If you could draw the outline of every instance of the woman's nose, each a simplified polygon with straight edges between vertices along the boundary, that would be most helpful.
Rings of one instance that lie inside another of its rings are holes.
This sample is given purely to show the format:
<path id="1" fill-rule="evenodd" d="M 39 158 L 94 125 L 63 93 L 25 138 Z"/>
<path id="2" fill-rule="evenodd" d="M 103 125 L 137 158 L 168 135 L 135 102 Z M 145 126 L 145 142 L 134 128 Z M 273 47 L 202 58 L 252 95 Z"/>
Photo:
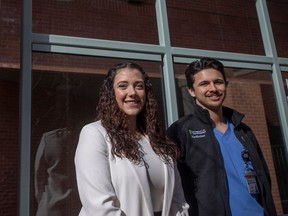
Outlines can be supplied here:
<path id="1" fill-rule="evenodd" d="M 132 86 L 131 85 L 128 89 L 128 94 L 131 95 L 135 95 L 136 93 L 135 88 Z"/>

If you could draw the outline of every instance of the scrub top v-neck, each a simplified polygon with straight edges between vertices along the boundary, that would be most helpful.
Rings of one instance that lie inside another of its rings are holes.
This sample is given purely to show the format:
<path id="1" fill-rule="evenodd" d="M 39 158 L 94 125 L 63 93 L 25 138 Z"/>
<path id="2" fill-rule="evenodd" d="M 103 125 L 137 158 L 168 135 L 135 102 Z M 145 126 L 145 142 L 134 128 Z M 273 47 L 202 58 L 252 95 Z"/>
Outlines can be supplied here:
<path id="1" fill-rule="evenodd" d="M 219 143 L 224 162 L 224 166 L 226 171 L 227 182 L 229 190 L 229 200 L 231 212 L 232 216 L 264 216 L 264 211 L 261 205 L 249 194 L 246 183 L 245 176 L 245 169 L 246 165 L 241 155 L 244 148 L 240 141 L 236 137 L 234 133 L 234 125 L 227 120 L 227 130 L 223 133 L 213 127 L 213 131 Z M 253 169 L 251 162 L 250 164 L 250 168 Z"/>

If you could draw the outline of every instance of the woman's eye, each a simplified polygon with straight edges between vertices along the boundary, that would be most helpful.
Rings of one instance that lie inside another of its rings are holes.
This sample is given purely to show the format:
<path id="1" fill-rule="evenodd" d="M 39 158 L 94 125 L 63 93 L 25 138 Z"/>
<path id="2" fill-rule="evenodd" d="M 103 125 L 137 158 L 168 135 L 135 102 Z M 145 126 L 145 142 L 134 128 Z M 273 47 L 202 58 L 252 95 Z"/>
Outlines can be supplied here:
<path id="1" fill-rule="evenodd" d="M 135 88 L 139 89 L 143 89 L 144 88 L 143 84 L 139 84 L 135 86 L 137 87 Z"/>
<path id="2" fill-rule="evenodd" d="M 126 89 L 127 87 L 127 85 L 118 85 L 118 88 L 121 89 Z"/>

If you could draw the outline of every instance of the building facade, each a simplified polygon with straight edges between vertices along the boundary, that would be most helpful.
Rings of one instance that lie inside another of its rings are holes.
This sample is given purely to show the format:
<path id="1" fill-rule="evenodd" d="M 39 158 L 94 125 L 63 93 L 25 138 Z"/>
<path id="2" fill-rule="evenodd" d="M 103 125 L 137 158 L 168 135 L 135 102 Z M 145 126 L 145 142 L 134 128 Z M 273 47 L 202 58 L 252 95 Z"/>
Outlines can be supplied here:
<path id="1" fill-rule="evenodd" d="M 187 92 L 184 71 L 187 64 L 202 57 L 214 57 L 225 64 L 229 86 L 225 105 L 245 113 L 245 121 L 255 132 L 268 165 L 272 180 L 272 190 L 278 214 L 288 214 L 288 110 L 287 106 L 288 84 L 288 2 L 284 0 L 103 0 L 0 0 L 0 110 L 1 180 L 0 215 L 10 216 L 47 215 L 78 215 L 80 204 L 76 188 L 73 158 L 79 132 L 83 125 L 93 120 L 100 85 L 107 70 L 116 63 L 124 61 L 132 61 L 142 65 L 151 78 L 164 122 L 167 127 L 178 118 L 191 112 L 191 99 Z"/>

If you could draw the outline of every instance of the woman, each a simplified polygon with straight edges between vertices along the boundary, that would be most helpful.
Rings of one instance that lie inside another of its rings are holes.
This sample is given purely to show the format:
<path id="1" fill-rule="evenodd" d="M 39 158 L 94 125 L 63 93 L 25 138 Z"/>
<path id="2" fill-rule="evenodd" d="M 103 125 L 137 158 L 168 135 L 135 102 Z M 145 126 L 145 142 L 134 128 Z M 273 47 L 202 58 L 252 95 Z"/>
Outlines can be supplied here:
<path id="1" fill-rule="evenodd" d="M 100 93 L 99 103 L 96 109 L 96 121 L 83 127 L 81 132 L 75 158 L 77 182 L 80 198 L 83 206 L 79 215 L 84 216 L 98 215 L 103 216 L 149 216 L 188 215 L 188 205 L 185 201 L 179 175 L 174 163 L 179 154 L 176 145 L 168 140 L 158 118 L 156 101 L 152 91 L 152 86 L 147 75 L 139 65 L 132 63 L 121 63 L 111 68 L 105 78 Z"/>

